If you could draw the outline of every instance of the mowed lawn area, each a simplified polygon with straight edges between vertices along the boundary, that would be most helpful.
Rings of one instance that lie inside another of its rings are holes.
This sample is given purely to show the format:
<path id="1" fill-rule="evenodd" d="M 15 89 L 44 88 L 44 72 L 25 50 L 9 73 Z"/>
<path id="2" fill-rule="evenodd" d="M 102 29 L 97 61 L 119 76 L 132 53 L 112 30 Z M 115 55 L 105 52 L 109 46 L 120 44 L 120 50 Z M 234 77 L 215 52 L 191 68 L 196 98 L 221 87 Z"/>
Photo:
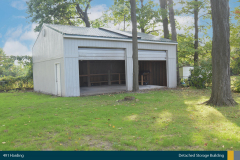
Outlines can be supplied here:
<path id="1" fill-rule="evenodd" d="M 59 97 L 30 92 L 0 93 L 0 150 L 4 151 L 9 150 L 240 150 L 240 105 L 233 107 L 215 107 L 207 106 L 202 103 L 209 99 L 212 90 L 206 89 L 200 90 L 188 88 L 184 89 L 172 89 L 154 91 L 150 91 L 142 93 L 126 93 L 73 98 Z M 126 96 L 134 96 L 138 100 L 117 102 Z M 233 93 L 235 100 L 240 103 L 240 93 Z"/>

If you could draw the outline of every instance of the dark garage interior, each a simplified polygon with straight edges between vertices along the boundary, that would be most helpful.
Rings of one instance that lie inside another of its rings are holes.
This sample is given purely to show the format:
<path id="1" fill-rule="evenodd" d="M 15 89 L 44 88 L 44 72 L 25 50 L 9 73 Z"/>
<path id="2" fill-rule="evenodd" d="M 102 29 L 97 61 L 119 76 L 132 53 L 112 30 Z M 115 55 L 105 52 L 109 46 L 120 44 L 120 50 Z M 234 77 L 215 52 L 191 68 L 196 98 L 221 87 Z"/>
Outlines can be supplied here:
<path id="1" fill-rule="evenodd" d="M 100 86 L 102 85 L 125 84 L 125 61 L 123 60 L 88 60 L 84 61 L 79 61 L 79 69 L 80 83 L 80 87 Z M 139 61 L 139 85 L 150 85 L 167 86 L 166 62 L 167 61 Z"/>
<path id="2" fill-rule="evenodd" d="M 93 60 L 89 61 L 79 61 L 79 63 L 80 87 L 84 87 L 89 86 L 87 87 L 94 86 L 108 85 L 117 84 L 125 84 L 125 61 L 123 60 L 113 60 L 115 61 L 109 60 Z"/>
<path id="3" fill-rule="evenodd" d="M 139 61 L 139 73 L 140 85 L 145 84 L 150 85 L 167 86 L 167 80 L 166 61 Z"/>

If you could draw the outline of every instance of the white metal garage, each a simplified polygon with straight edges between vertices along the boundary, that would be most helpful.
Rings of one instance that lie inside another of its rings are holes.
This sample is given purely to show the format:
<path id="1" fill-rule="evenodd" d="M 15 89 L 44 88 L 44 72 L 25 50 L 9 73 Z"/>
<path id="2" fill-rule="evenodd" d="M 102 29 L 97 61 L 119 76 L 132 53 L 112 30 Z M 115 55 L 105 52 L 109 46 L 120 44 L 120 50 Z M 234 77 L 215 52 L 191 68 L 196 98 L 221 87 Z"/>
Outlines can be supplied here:
<path id="1" fill-rule="evenodd" d="M 49 94 L 65 96 L 68 97 L 81 95 L 81 85 L 94 82 L 99 85 L 104 85 L 109 84 L 110 81 L 116 81 L 111 83 L 121 84 L 125 86 L 125 90 L 130 91 L 132 90 L 132 76 L 133 72 L 132 49 L 132 36 L 131 32 L 116 31 L 111 29 L 101 28 L 92 28 L 56 25 L 44 24 L 33 48 L 33 62 L 34 84 L 34 90 Z M 140 84 L 154 84 L 161 85 L 163 84 L 170 88 L 173 88 L 177 86 L 176 70 L 176 49 L 177 43 L 170 40 L 142 33 L 138 33 L 139 63 L 139 67 L 142 71 L 142 75 L 140 77 Z M 120 78 L 117 82 L 117 74 Z M 88 84 L 89 87 L 96 84 Z"/>

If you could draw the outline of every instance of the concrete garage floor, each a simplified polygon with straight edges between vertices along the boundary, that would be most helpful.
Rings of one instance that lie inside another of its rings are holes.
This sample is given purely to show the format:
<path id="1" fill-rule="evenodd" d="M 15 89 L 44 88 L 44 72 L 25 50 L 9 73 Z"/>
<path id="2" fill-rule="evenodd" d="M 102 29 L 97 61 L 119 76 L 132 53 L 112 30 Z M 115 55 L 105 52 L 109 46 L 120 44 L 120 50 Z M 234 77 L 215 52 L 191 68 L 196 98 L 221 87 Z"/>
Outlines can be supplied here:
<path id="1" fill-rule="evenodd" d="M 104 94 L 116 93 L 120 92 L 124 92 L 126 91 L 126 87 L 125 85 L 121 85 L 117 84 L 115 85 L 107 85 L 97 86 L 85 87 L 81 87 L 80 90 L 80 95 L 83 96 L 95 95 Z M 165 86 L 149 85 L 142 85 L 144 86 L 139 85 L 139 90 L 157 89 L 166 88 Z"/>

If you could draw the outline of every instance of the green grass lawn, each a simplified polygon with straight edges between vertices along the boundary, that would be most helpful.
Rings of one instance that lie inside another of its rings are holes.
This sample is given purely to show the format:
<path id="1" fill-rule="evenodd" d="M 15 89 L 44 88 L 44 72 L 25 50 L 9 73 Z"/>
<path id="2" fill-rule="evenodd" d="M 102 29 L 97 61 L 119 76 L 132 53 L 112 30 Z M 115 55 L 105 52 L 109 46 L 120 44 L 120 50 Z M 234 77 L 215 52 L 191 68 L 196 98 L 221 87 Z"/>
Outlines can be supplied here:
<path id="1" fill-rule="evenodd" d="M 233 107 L 212 107 L 201 104 L 209 99 L 211 90 L 207 89 L 202 90 L 190 89 L 178 89 L 176 90 L 168 90 L 152 91 L 145 93 L 139 93 L 135 94 L 131 93 L 71 98 L 59 97 L 30 92 L 0 93 L 0 150 L 104 150 L 240 150 L 240 105 Z M 135 96 L 138 101 L 125 102 L 127 101 L 117 102 L 122 99 L 126 96 Z M 240 103 L 240 93 L 233 93 L 235 100 Z"/>

